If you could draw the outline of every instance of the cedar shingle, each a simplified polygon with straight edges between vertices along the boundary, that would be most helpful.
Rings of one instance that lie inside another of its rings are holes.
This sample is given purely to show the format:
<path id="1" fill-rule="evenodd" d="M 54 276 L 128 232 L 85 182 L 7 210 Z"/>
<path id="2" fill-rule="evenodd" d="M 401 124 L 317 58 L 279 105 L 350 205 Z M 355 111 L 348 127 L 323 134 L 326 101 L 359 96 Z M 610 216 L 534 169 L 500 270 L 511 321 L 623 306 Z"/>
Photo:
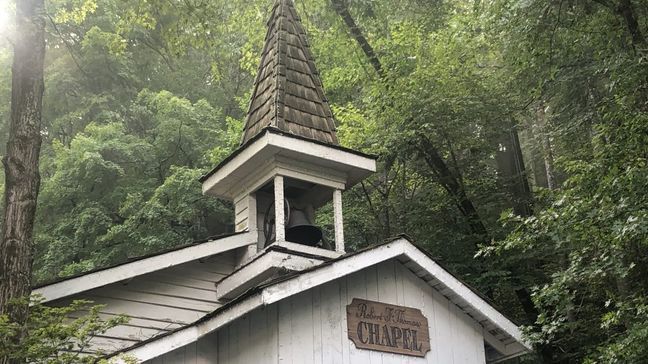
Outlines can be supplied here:
<path id="1" fill-rule="evenodd" d="M 324 93 L 304 29 L 294 7 L 292 0 L 277 0 L 273 7 L 271 16 L 267 23 L 268 29 L 251 100 L 249 106 L 242 143 L 253 137 L 266 127 L 273 126 L 286 132 L 332 144 L 338 144 L 334 119 L 329 105 L 325 98 Z"/>

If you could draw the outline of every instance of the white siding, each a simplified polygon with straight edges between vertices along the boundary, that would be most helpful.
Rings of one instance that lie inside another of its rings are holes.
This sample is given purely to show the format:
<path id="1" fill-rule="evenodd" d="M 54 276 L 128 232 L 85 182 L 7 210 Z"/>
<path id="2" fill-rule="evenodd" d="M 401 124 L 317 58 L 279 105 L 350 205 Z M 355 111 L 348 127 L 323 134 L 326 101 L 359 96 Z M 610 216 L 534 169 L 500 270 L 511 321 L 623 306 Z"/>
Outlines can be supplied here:
<path id="1" fill-rule="evenodd" d="M 92 339 L 92 346 L 83 350 L 87 352 L 113 352 L 130 346 L 138 342 L 180 327 L 195 321 L 210 312 L 221 306 L 216 297 L 216 283 L 234 270 L 235 252 L 228 252 L 199 261 L 194 261 L 132 279 L 126 282 L 115 283 L 80 294 L 53 303 L 63 305 L 75 299 L 84 299 L 93 301 L 93 305 L 106 305 L 100 310 L 102 318 L 111 318 L 122 313 L 130 317 L 128 323 L 116 327 L 103 334 Z M 193 363 L 208 363 L 198 360 L 201 356 L 189 350 L 189 354 L 183 357 Z M 179 354 L 174 353 L 172 362 L 179 362 Z M 216 344 L 205 343 L 208 347 Z M 199 348 L 203 351 L 204 345 Z"/>
<path id="2" fill-rule="evenodd" d="M 401 363 L 470 364 L 485 363 L 484 342 L 481 334 L 482 327 L 439 293 L 396 261 L 390 261 L 366 269 L 322 286 L 301 293 L 272 305 L 255 311 L 218 331 L 199 340 L 197 344 L 213 347 L 218 343 L 218 353 L 211 356 L 208 362 L 221 364 L 240 363 L 269 363 L 284 364 L 315 363 L 363 363 L 378 364 Z M 423 358 L 356 349 L 346 334 L 346 306 L 354 297 L 419 308 L 428 319 L 430 332 L 431 351 Z M 193 364 L 202 363 L 193 357 L 181 356 L 174 352 L 176 360 L 167 354 L 150 363 L 177 363 Z M 193 344 L 176 351 L 193 350 Z"/>
<path id="3" fill-rule="evenodd" d="M 248 221 L 251 210 L 250 207 L 251 200 L 247 194 L 243 194 L 234 200 L 235 218 L 235 231 L 238 232 L 242 231 L 248 228 Z"/>

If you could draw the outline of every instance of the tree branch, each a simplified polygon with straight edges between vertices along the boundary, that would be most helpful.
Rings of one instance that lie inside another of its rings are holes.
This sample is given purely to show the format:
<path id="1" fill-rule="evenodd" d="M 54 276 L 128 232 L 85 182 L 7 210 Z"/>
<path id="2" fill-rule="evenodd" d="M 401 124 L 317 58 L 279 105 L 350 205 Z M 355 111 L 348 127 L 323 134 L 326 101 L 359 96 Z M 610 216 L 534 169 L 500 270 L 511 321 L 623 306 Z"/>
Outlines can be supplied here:
<path id="1" fill-rule="evenodd" d="M 331 0 L 333 7 L 337 13 L 343 20 L 347 27 L 351 35 L 356 41 L 363 51 L 374 69 L 381 79 L 385 77 L 381 63 L 372 47 L 362 33 L 349 11 L 346 0 Z"/>

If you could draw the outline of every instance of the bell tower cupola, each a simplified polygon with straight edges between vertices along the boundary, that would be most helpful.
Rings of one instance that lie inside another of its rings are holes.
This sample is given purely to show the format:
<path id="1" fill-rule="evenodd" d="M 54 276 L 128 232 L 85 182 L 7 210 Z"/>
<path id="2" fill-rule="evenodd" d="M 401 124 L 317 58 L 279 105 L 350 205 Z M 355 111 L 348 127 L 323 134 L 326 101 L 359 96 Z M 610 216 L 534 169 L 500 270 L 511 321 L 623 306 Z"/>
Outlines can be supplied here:
<path id="1" fill-rule="evenodd" d="M 309 256 L 335 257 L 345 253 L 342 211 L 342 192 L 362 180 L 376 169 L 375 158 L 339 145 L 334 118 L 324 92 L 304 28 L 291 0 L 277 0 L 273 6 L 260 63 L 254 84 L 240 147 L 201 179 L 204 194 L 232 201 L 235 207 L 235 230 L 257 232 L 259 242 L 245 253 L 251 257 L 273 246 L 279 246 L 289 250 L 308 252 Z M 321 229 L 315 225 L 314 216 L 316 210 L 329 202 L 333 205 L 333 234 L 323 234 Z"/>

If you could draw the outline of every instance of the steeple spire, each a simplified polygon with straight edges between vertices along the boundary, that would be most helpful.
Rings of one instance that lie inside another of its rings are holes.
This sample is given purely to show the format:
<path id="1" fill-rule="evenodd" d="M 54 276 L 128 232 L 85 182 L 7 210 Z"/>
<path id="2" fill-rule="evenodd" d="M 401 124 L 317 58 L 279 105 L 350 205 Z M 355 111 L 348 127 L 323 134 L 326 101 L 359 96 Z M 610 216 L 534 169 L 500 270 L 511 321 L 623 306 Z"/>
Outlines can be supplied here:
<path id="1" fill-rule="evenodd" d="M 331 144 L 338 145 L 335 125 L 331 109 L 324 95 L 323 89 L 308 42 L 306 34 L 292 0 L 277 0 L 273 7 L 271 16 L 267 23 L 268 29 L 246 121 L 242 144 L 246 142 L 267 127 L 273 127 L 287 133 Z"/>

